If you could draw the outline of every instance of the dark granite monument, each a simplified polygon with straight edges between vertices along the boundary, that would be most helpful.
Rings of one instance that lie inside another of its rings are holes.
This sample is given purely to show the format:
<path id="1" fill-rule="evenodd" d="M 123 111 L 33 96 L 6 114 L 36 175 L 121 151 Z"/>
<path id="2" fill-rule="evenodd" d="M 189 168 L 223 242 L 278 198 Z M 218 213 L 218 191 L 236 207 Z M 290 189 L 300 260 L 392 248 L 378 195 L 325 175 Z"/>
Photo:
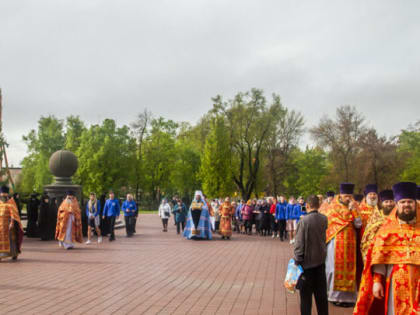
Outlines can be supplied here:
<path id="1" fill-rule="evenodd" d="M 78 160 L 75 154 L 66 150 L 60 150 L 52 154 L 49 161 L 49 166 L 50 170 L 55 177 L 55 182 L 44 187 L 44 192 L 47 193 L 50 199 L 55 199 L 58 206 L 59 206 L 66 195 L 66 192 L 70 190 L 74 192 L 79 202 L 80 208 L 82 211 L 83 234 L 86 235 L 87 226 L 84 209 L 82 206 L 82 197 L 81 186 L 73 184 L 71 178 L 76 172 L 78 168 Z"/>

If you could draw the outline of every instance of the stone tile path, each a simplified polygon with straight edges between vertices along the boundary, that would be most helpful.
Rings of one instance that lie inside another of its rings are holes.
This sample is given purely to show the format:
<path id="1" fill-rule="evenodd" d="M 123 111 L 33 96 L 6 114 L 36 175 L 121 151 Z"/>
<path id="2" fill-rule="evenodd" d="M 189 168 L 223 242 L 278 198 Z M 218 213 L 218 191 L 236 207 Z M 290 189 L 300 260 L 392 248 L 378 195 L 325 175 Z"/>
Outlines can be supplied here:
<path id="1" fill-rule="evenodd" d="M 124 230 L 118 230 L 116 242 L 109 243 L 107 239 L 100 245 L 77 244 L 77 249 L 66 251 L 59 248 L 56 242 L 45 242 L 35 239 L 25 239 L 22 254 L 17 262 L 6 260 L 0 263 L 0 314 L 196 314 L 299 314 L 298 294 L 290 294 L 285 291 L 283 284 L 287 262 L 291 256 L 291 246 L 276 239 L 234 234 L 231 241 L 222 241 L 217 235 L 213 241 L 188 241 L 177 235 L 174 226 L 170 224 L 169 233 L 162 233 L 158 215 L 141 215 L 137 228 L 138 235 L 126 239 Z M 330 314 L 351 315 L 352 309 L 336 308 L 330 305 Z"/>

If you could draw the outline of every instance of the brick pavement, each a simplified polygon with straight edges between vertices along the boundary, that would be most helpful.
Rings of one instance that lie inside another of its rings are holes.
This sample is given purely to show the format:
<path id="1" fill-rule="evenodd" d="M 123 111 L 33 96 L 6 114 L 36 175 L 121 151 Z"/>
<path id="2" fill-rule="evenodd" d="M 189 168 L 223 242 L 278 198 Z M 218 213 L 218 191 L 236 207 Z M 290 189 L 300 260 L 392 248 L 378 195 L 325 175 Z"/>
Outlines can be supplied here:
<path id="1" fill-rule="evenodd" d="M 167 234 L 162 232 L 158 215 L 141 215 L 137 229 L 138 234 L 131 238 L 126 238 L 124 229 L 117 232 L 117 240 L 110 244 L 107 239 L 100 245 L 77 244 L 77 249 L 66 251 L 59 248 L 56 242 L 44 242 L 34 239 L 25 239 L 22 254 L 17 262 L 6 260 L 0 263 L 0 314 L 209 314 L 298 314 L 298 294 L 288 294 L 283 287 L 286 266 L 291 254 L 291 246 L 276 239 L 234 234 L 231 241 L 222 241 L 217 235 L 213 241 L 188 241 L 177 235 L 171 223 Z M 351 315 L 351 309 L 330 307 L 330 314 Z"/>

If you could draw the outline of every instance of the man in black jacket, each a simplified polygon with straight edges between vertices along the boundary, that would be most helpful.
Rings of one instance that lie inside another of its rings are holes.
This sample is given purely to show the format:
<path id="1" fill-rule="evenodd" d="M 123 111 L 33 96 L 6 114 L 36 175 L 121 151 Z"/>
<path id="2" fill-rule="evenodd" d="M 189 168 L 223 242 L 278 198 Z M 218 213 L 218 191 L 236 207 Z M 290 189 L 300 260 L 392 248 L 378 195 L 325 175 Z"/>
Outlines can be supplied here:
<path id="1" fill-rule="evenodd" d="M 327 250 L 326 247 L 326 232 L 328 225 L 327 217 L 318 212 L 319 206 L 319 200 L 317 196 L 313 195 L 307 199 L 307 215 L 302 217 L 298 223 L 295 239 L 294 252 L 294 258 L 297 265 L 301 265 L 304 271 L 298 282 L 297 287 L 300 291 L 300 307 L 302 315 L 311 314 L 312 302 L 312 294 L 314 295 L 318 313 L 318 315 L 328 315 L 327 286 L 325 268 L 325 262 Z"/>

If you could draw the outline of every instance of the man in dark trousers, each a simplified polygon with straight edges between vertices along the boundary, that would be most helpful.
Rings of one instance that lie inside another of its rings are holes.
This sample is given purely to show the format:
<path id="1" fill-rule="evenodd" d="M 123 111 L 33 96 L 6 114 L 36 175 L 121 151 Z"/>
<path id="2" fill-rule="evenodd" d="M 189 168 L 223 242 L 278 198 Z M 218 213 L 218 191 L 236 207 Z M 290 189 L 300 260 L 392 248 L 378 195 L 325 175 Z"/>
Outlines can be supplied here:
<path id="1" fill-rule="evenodd" d="M 327 250 L 326 245 L 326 232 L 328 225 L 327 217 L 318 212 L 320 204 L 318 197 L 312 194 L 307 201 L 307 215 L 302 217 L 298 223 L 295 239 L 294 250 L 294 258 L 297 265 L 301 265 L 304 271 L 299 280 L 297 286 L 300 292 L 300 307 L 302 315 L 310 315 L 312 306 L 312 295 L 314 295 L 317 308 L 318 315 L 328 315 L 327 287 L 325 267 L 325 263 Z"/>
<path id="2" fill-rule="evenodd" d="M 119 218 L 120 214 L 120 205 L 119 201 L 115 196 L 113 191 L 109 191 L 109 198 L 110 199 L 106 200 L 103 212 L 103 219 L 106 220 L 110 235 L 109 240 L 110 241 L 114 241 L 115 239 L 115 235 L 114 231 L 115 225 L 115 221 Z"/>

